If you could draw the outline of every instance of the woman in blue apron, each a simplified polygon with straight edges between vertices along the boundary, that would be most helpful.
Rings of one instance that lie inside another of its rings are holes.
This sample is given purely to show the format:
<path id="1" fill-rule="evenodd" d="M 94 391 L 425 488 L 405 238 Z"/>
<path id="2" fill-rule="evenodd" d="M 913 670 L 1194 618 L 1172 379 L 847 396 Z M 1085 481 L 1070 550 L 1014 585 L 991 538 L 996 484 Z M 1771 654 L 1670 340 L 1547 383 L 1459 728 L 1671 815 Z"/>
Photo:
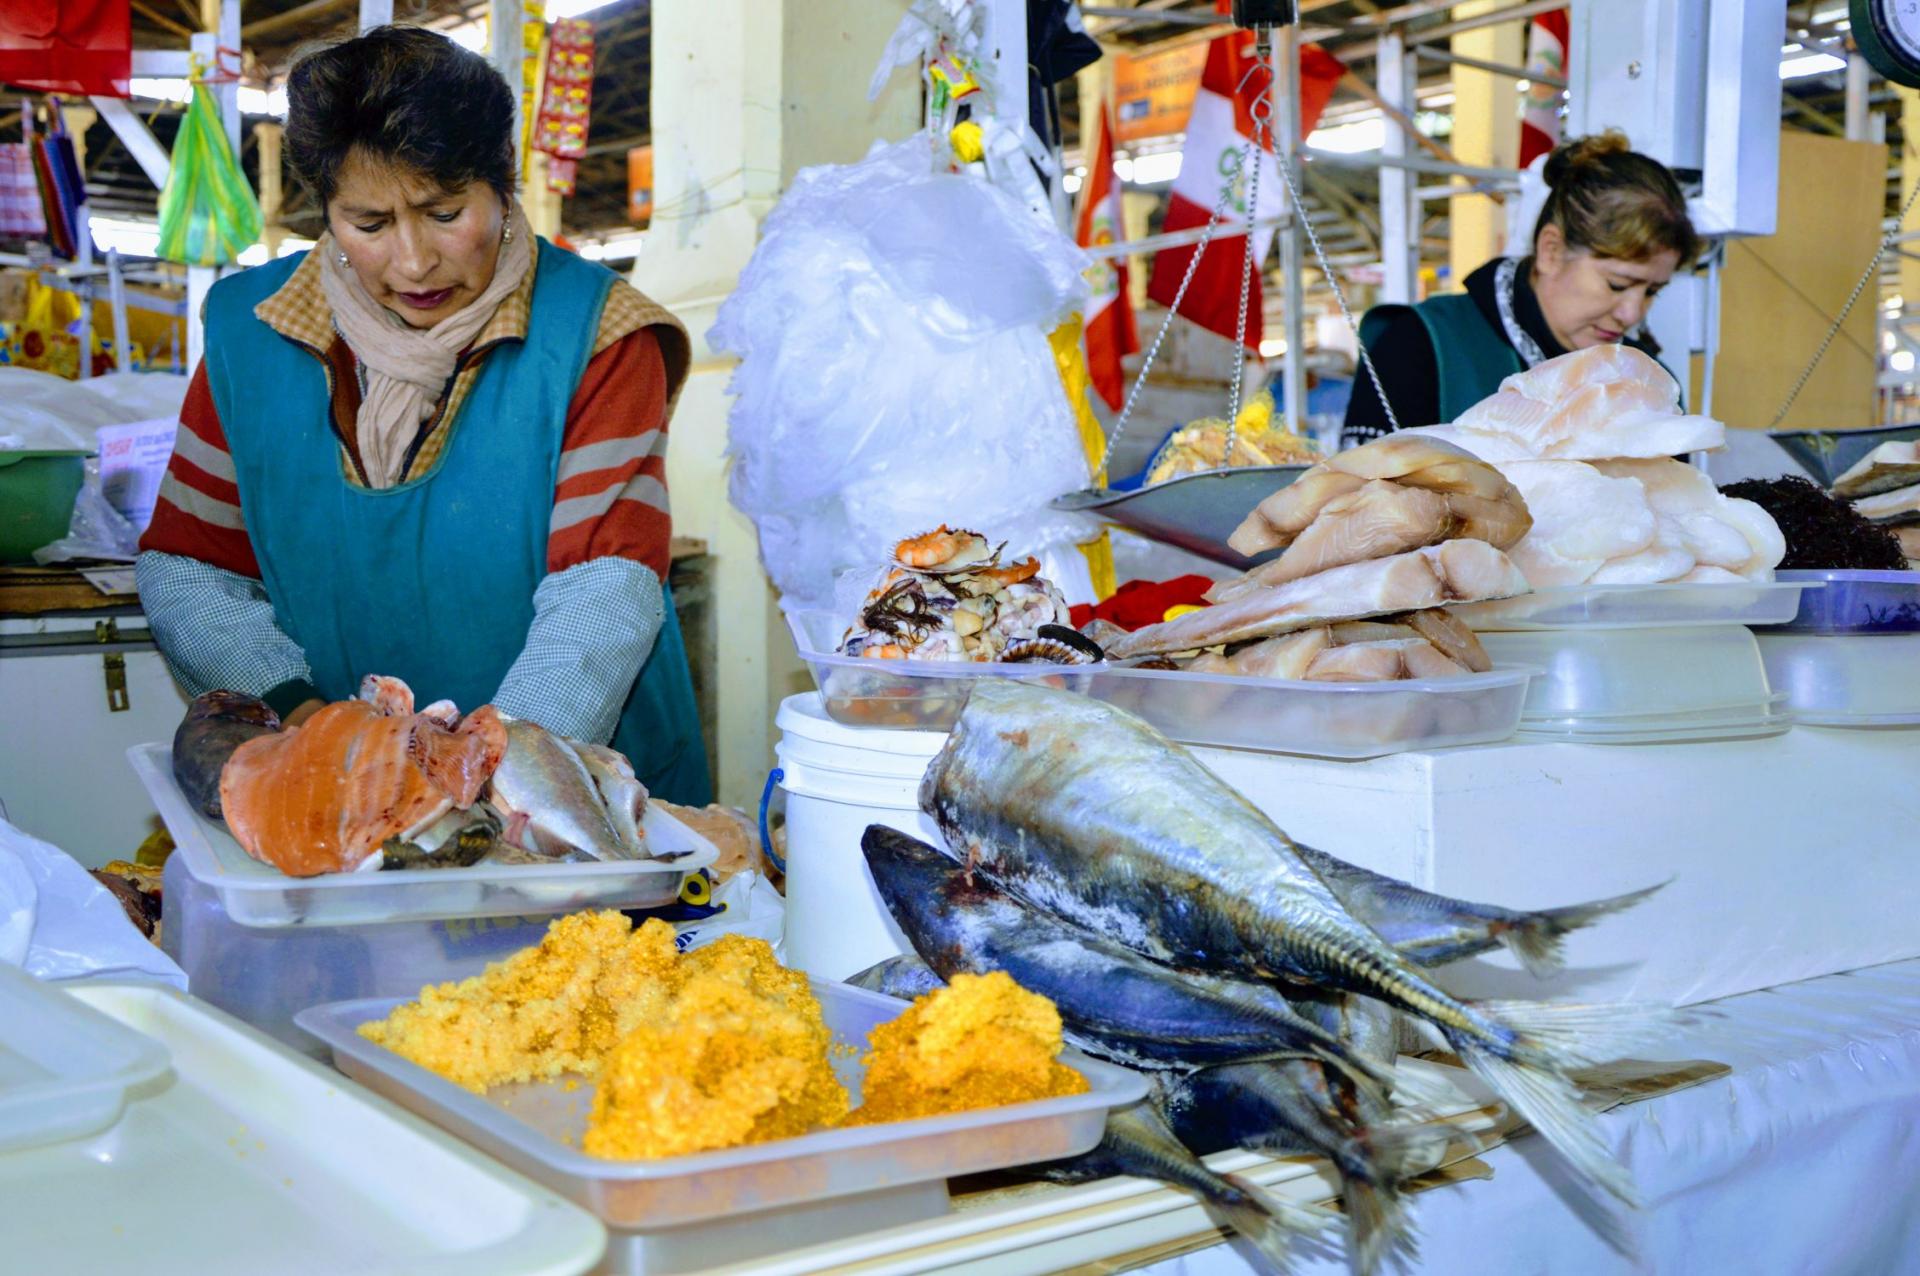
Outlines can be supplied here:
<path id="1" fill-rule="evenodd" d="M 689 342 L 679 322 L 614 275 L 534 236 L 515 200 L 514 93 L 484 59 L 423 28 L 385 27 L 303 58 L 289 76 L 288 155 L 327 222 L 315 248 L 219 281 L 205 303 L 206 356 L 193 375 L 169 469 L 137 565 L 141 597 L 159 647 L 190 694 L 218 687 L 260 696 L 295 725 L 325 702 L 351 697 L 367 673 L 402 677 L 422 703 L 447 698 L 466 711 L 486 702 L 568 737 L 616 746 L 655 795 L 700 806 L 712 797 L 689 669 L 666 580 L 671 532 L 664 473 L 668 418 L 688 366 Z"/>
<path id="2" fill-rule="evenodd" d="M 1537 220 L 1530 256 L 1489 261 L 1466 279 L 1465 292 L 1433 297 L 1417 305 L 1377 305 L 1364 316 L 1360 335 L 1402 428 L 1449 422 L 1495 390 L 1504 377 L 1570 351 L 1619 342 L 1656 355 L 1659 348 L 1639 330 L 1655 297 L 1700 251 L 1683 194 L 1670 171 L 1658 162 L 1630 150 L 1625 136 L 1610 132 L 1565 143 L 1550 156 L 1543 173 L 1550 191 Z M 1391 424 L 1372 379 L 1358 368 L 1344 421 L 1343 440 L 1350 446 L 1387 434 Z"/>

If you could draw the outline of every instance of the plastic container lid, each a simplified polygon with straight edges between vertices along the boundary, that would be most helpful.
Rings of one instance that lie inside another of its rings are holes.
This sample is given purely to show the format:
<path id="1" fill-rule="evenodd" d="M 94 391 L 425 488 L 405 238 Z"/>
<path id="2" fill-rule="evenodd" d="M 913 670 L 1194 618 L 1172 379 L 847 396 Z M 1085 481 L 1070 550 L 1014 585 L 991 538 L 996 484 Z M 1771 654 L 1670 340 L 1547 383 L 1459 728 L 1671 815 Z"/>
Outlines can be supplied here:
<path id="1" fill-rule="evenodd" d="M 194 810 L 173 778 L 169 745 L 147 744 L 132 747 L 127 753 L 193 877 L 214 889 L 232 922 L 248 927 L 333 926 L 461 918 L 533 915 L 592 908 L 653 908 L 675 901 L 687 876 L 719 858 L 717 848 L 655 804 L 648 805 L 641 827 L 659 854 L 681 853 L 677 858 L 634 861 L 365 871 L 295 878 L 247 855 L 223 825 Z"/>
<path id="2" fill-rule="evenodd" d="M 1682 743 L 1760 738 L 1780 735 L 1793 727 L 1796 718 L 1780 696 L 1762 704 L 1723 714 L 1682 715 L 1659 719 L 1542 718 L 1523 721 L 1517 735 L 1522 738 L 1577 743 L 1612 745 Z"/>
<path id="3" fill-rule="evenodd" d="M 1735 583 L 1675 583 L 1644 585 L 1587 585 L 1537 590 L 1514 598 L 1460 606 L 1450 609 L 1477 630 L 1530 630 L 1566 628 L 1668 628 L 1713 625 L 1778 625 L 1792 621 L 1798 613 L 1802 591 L 1819 589 L 1818 582 L 1779 580 Z"/>
<path id="4" fill-rule="evenodd" d="M 1798 721 L 1811 725 L 1876 727 L 1920 725 L 1920 634 L 1827 635 L 1786 633 L 1761 635 L 1760 650 L 1771 683 L 1786 694 Z"/>
<path id="5" fill-rule="evenodd" d="M 1660 720 L 1707 712 L 1759 714 L 1773 695 L 1753 634 L 1740 624 L 1703 627 L 1637 630 L 1585 629 L 1485 633 L 1481 641 L 1497 664 L 1531 665 L 1542 671 L 1529 685 L 1521 720 L 1523 730 L 1539 721 L 1637 719 L 1645 727 L 1659 727 Z"/>
<path id="6" fill-rule="evenodd" d="M 316 1062 L 302 1059 L 196 999 L 153 985 L 89 983 L 61 992 L 76 1008 L 164 1046 L 173 1063 L 169 1073 L 130 1092 L 121 1119 L 95 1136 L 0 1155 L 0 1182 L 4 1182 L 4 1270 L 10 1273 L 190 1273 L 194 1276 L 578 1276 L 592 1268 L 607 1242 L 598 1220 L 449 1137 L 404 1116 Z"/>
<path id="7" fill-rule="evenodd" d="M 791 612 L 787 618 L 801 659 L 808 665 L 822 696 L 825 713 L 834 721 L 856 727 L 875 727 L 924 732 L 946 732 L 958 718 L 974 682 L 983 678 L 1036 679 L 1067 690 L 1085 691 L 1091 666 L 862 659 L 835 653 L 846 625 L 826 610 Z"/>
<path id="8" fill-rule="evenodd" d="M 15 966 L 0 961 L 0 1154 L 91 1135 L 115 1123 L 125 1104 L 127 1091 L 166 1072 L 170 1062 L 165 1046 L 80 1003 Z"/>
<path id="9" fill-rule="evenodd" d="M 336 1065 L 357 1081 L 472 1142 L 514 1168 L 592 1211 L 612 1228 L 675 1227 L 1079 1154 L 1099 1143 L 1108 1109 L 1132 1104 L 1146 1093 L 1145 1077 L 1068 1052 L 1061 1059 L 1089 1078 L 1088 1093 L 924 1119 L 826 1131 L 755 1145 L 645 1161 L 616 1161 L 589 1156 L 576 1146 L 594 1095 L 590 1082 L 568 1092 L 565 1081 L 499 1087 L 478 1096 L 358 1036 L 358 1025 L 386 1016 L 403 999 L 372 999 L 309 1008 L 295 1022 L 332 1048 Z M 837 1075 L 858 1102 L 862 1054 L 871 1029 L 900 1015 L 906 1004 L 894 998 L 816 979 L 811 982 L 836 1045 L 853 1047 L 832 1061 Z M 787 1248 L 807 1242 L 786 1231 L 798 1222 L 788 1211 L 771 1243 Z"/>
<path id="10" fill-rule="evenodd" d="M 1826 587 L 1803 593 L 1797 617 L 1781 629 L 1788 632 L 1828 634 L 1898 634 L 1920 632 L 1920 572 L 1864 570 L 1803 569 L 1778 572 L 1779 580 L 1790 582 L 1820 582 Z"/>
<path id="11" fill-rule="evenodd" d="M 1342 759 L 1360 759 L 1414 750 L 1494 742 L 1511 736 L 1518 725 L 1528 683 L 1536 671 L 1521 662 L 1498 661 L 1507 666 L 1488 673 L 1373 683 L 1349 683 L 1270 679 L 1204 673 L 1099 666 L 1090 677 L 1086 694 L 1133 712 L 1172 739 L 1189 745 L 1297 754 Z"/>

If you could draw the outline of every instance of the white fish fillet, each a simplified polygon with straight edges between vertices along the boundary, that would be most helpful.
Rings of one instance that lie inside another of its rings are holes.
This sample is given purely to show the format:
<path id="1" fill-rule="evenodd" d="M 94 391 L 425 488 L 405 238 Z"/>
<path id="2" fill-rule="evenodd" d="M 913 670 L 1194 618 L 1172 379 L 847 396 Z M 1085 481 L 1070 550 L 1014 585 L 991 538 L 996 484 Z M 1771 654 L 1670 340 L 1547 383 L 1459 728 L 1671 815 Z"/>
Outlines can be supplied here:
<path id="1" fill-rule="evenodd" d="M 1502 470 L 1521 492 L 1534 519 L 1530 533 L 1510 551 L 1512 559 L 1536 589 L 1587 583 L 1610 561 L 1635 556 L 1653 547 L 1659 526 L 1643 487 L 1634 479 L 1609 477 L 1587 463 L 1563 461 L 1527 461 L 1502 464 Z M 1691 568 L 1691 560 L 1679 570 Z"/>
<path id="2" fill-rule="evenodd" d="M 1920 520 L 1920 484 L 1854 500 L 1854 508 L 1867 519 L 1883 523 L 1911 523 Z"/>
<path id="3" fill-rule="evenodd" d="M 1754 502 L 1723 496 L 1705 473 L 1695 467 L 1669 459 L 1597 461 L 1593 468 L 1610 477 L 1633 479 L 1641 483 L 1658 524 L 1657 540 L 1662 546 L 1688 554 L 1697 566 L 1722 568 L 1743 579 L 1768 579 L 1786 553 L 1785 540 L 1773 518 Z"/>
<path id="4" fill-rule="evenodd" d="M 1310 666 L 1305 677 L 1317 681 L 1374 682 L 1463 675 L 1468 671 L 1442 653 L 1424 638 L 1416 638 L 1357 642 L 1335 647 L 1321 654 Z"/>
<path id="5" fill-rule="evenodd" d="M 1228 601 L 1129 634 L 1108 649 L 1115 659 L 1200 649 L 1271 636 L 1320 625 L 1458 603 L 1510 597 L 1528 591 L 1526 579 L 1504 553 L 1481 541 L 1457 540 L 1395 556 L 1334 568 L 1306 579 L 1252 589 Z"/>
<path id="6" fill-rule="evenodd" d="M 1893 441 L 1880 445 L 1834 480 L 1831 489 L 1834 495 L 1845 498 L 1870 496 L 1920 484 L 1920 441 Z"/>
<path id="7" fill-rule="evenodd" d="M 1463 499 L 1448 503 L 1457 518 L 1489 521 L 1485 535 L 1472 531 L 1463 533 L 1502 547 L 1524 533 L 1525 510 L 1512 486 L 1492 467 L 1456 445 L 1401 432 L 1331 457 L 1265 500 L 1248 515 L 1228 541 L 1231 547 L 1248 556 L 1290 545 L 1322 519 L 1344 511 L 1363 487 L 1377 492 L 1409 488 Z M 1510 533 L 1506 530 L 1516 521 L 1522 525 Z"/>
<path id="8" fill-rule="evenodd" d="M 1471 628 L 1452 613 L 1442 609 L 1431 609 L 1412 613 L 1404 618 L 1411 627 L 1450 659 L 1472 672 L 1489 672 L 1494 664 L 1477 635 Z"/>
<path id="9" fill-rule="evenodd" d="M 1253 643 L 1226 657 L 1227 671 L 1241 676 L 1296 680 L 1305 679 L 1314 660 L 1333 646 L 1333 640 L 1327 627 L 1317 627 Z"/>
<path id="10" fill-rule="evenodd" d="M 1497 392 L 1465 411 L 1446 432 L 1420 431 L 1429 438 L 1451 441 L 1488 460 L 1516 459 L 1516 453 L 1540 459 L 1587 460 L 1666 457 L 1724 446 L 1724 425 L 1707 418 L 1680 414 L 1677 385 L 1664 368 L 1646 354 L 1625 346 L 1601 346 L 1569 353 L 1507 378 Z"/>

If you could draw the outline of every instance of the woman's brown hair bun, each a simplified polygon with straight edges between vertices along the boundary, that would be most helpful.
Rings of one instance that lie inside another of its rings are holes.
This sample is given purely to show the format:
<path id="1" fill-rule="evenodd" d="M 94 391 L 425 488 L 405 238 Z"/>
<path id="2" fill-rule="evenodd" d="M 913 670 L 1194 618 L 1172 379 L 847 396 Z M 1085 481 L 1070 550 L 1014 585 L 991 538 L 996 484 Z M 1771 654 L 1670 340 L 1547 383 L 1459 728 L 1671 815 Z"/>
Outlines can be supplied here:
<path id="1" fill-rule="evenodd" d="M 1675 252 L 1683 269 L 1698 256 L 1701 244 L 1688 216 L 1685 195 L 1666 166 L 1631 149 L 1627 136 L 1615 129 L 1568 141 L 1550 154 L 1542 173 L 1551 190 L 1535 225 L 1534 239 L 1550 224 L 1557 227 L 1568 247 L 1619 260 L 1641 261 L 1667 250 Z"/>

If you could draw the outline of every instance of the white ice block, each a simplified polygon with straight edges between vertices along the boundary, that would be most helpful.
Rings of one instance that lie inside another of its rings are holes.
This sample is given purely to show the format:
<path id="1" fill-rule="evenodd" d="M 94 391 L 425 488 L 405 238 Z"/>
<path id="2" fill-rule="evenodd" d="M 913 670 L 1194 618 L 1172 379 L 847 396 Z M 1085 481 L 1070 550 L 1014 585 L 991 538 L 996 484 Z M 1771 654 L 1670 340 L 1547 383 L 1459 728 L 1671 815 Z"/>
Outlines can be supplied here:
<path id="1" fill-rule="evenodd" d="M 1920 730 L 1856 731 L 1801 727 L 1772 739 L 1622 747 L 1517 742 L 1348 762 L 1222 750 L 1196 750 L 1199 757 L 1297 839 L 1364 866 L 1455 897 L 1525 908 L 1567 905 L 1673 880 L 1667 888 L 1632 910 L 1567 937 L 1568 970 L 1548 982 L 1526 975 L 1503 953 L 1446 967 L 1439 981 L 1461 995 L 1655 999 L 1687 1004 L 1920 955 L 1920 928 L 1912 920 L 1920 892 L 1920 855 L 1914 852 L 1920 766 Z"/>

